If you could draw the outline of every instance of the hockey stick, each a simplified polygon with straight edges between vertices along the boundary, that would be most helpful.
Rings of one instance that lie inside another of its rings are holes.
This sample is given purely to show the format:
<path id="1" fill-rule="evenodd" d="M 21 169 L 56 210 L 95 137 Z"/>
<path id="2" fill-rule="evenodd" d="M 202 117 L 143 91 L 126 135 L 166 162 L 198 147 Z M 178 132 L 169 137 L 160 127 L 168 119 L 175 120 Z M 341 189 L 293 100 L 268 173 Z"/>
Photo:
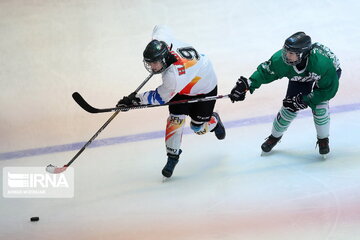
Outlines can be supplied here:
<path id="1" fill-rule="evenodd" d="M 85 149 L 88 145 L 90 145 L 93 140 L 99 135 L 101 131 L 103 131 L 106 127 L 117 115 L 120 111 L 121 110 L 116 110 L 115 112 L 104 124 L 92 137 L 78 152 L 69 162 L 62 167 L 58 167 L 51 164 L 50 164 L 46 167 L 46 171 L 50 173 L 57 174 L 65 171 L 75 160 Z M 151 73 L 140 85 L 134 92 L 136 92 L 136 93 L 148 82 L 153 75 L 153 73 Z"/>
<path id="2" fill-rule="evenodd" d="M 143 105 L 135 105 L 127 107 L 120 107 L 106 108 L 100 109 L 92 107 L 91 105 L 87 103 L 81 95 L 77 92 L 76 92 L 72 95 L 74 99 L 85 111 L 86 111 L 90 113 L 102 113 L 107 112 L 122 111 L 126 111 L 136 109 L 149 108 L 180 104 L 191 103 L 210 101 L 225 98 L 230 97 L 230 94 L 226 95 L 210 96 L 201 98 L 197 98 L 185 100 L 181 100 L 169 102 L 163 104 L 157 105 L 149 105 L 151 104 Z"/>

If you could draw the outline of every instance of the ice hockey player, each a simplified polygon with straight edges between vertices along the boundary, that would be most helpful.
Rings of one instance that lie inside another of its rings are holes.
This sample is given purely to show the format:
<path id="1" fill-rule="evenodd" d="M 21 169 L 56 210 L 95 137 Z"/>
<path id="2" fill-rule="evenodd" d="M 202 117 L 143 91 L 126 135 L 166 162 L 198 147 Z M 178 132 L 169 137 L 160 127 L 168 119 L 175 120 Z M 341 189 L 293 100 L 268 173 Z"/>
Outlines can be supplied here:
<path id="1" fill-rule="evenodd" d="M 341 73 L 339 61 L 333 52 L 327 47 L 319 43 L 312 44 L 310 37 L 303 32 L 297 32 L 286 39 L 282 49 L 276 52 L 269 60 L 262 63 L 258 66 L 256 71 L 248 79 L 242 76 L 238 80 L 231 92 L 231 101 L 243 101 L 248 90 L 252 93 L 263 84 L 266 84 L 285 77 L 289 79 L 286 96 L 283 100 L 283 104 L 274 121 L 271 134 L 261 146 L 263 152 L 270 152 L 279 141 L 291 123 L 297 115 L 298 111 L 306 108 L 309 106 L 312 110 L 313 118 L 317 134 L 317 145 L 319 145 L 319 153 L 325 157 L 330 151 L 329 144 L 329 131 L 330 127 L 329 104 L 329 100 L 333 98 L 337 92 Z"/>
<path id="2" fill-rule="evenodd" d="M 209 59 L 206 55 L 199 53 L 193 46 L 175 39 L 170 28 L 162 25 L 157 25 L 153 30 L 152 39 L 147 45 L 143 53 L 143 60 L 145 67 L 150 73 L 161 74 L 162 78 L 162 84 L 154 90 L 148 91 L 138 94 L 133 93 L 125 97 L 118 102 L 117 106 L 125 106 L 143 104 L 163 104 L 170 101 L 186 100 L 190 99 L 217 95 L 217 78 L 212 65 Z M 167 154 L 167 162 L 162 171 L 163 176 L 168 178 L 172 176 L 175 167 L 179 160 L 182 136 L 186 115 L 190 116 L 191 120 L 190 127 L 196 134 L 200 135 L 213 131 L 219 140 L 224 139 L 226 134 L 225 130 L 218 113 L 213 112 L 215 101 L 209 101 L 187 104 L 169 105 L 169 116 L 167 120 L 165 138 L 165 142 Z"/>

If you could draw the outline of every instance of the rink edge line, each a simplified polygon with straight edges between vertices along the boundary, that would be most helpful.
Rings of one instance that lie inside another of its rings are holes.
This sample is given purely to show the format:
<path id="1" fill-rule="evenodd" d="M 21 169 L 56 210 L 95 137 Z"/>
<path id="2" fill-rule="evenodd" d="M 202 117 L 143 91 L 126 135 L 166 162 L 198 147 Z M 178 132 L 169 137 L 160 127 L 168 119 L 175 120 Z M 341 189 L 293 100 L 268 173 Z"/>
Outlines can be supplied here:
<path id="1" fill-rule="evenodd" d="M 69 144 L 50 146 L 46 147 L 22 150 L 17 151 L 0 153 L 0 160 L 7 160 L 48 154 L 71 151 L 78 150 L 83 147 L 86 142 L 78 142 Z M 112 145 L 156 139 L 164 137 L 164 130 L 160 131 L 156 131 L 131 135 L 109 138 L 101 139 L 93 141 L 91 145 L 87 148 L 92 148 Z M 260 124 L 269 123 L 273 121 L 275 115 L 267 115 L 256 117 L 236 120 L 232 121 L 224 122 L 226 129 L 233 128 L 253 125 Z M 334 114 L 360 110 L 360 103 L 355 103 L 353 104 L 349 104 L 336 106 L 332 106 L 330 109 L 331 114 Z M 311 117 L 312 115 L 310 110 L 306 110 L 298 113 L 297 118 L 302 118 Z M 192 130 L 187 126 L 184 130 L 184 134 L 191 134 Z"/>

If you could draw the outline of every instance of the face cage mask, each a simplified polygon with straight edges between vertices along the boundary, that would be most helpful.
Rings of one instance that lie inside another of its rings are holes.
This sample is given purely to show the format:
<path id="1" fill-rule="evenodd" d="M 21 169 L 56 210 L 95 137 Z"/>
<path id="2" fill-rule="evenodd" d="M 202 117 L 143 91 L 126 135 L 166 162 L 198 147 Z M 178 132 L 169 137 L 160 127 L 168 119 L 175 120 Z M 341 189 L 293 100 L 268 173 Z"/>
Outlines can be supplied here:
<path id="1" fill-rule="evenodd" d="M 162 72 L 166 69 L 166 62 L 165 64 L 164 60 L 158 61 L 156 62 L 160 62 L 162 64 L 162 68 L 158 71 L 155 72 L 151 67 L 150 62 L 148 62 L 144 60 L 143 61 L 144 65 L 146 69 L 149 73 L 158 74 Z"/>
<path id="2" fill-rule="evenodd" d="M 301 53 L 285 50 L 287 49 L 283 49 L 282 52 L 282 56 L 283 60 L 286 64 L 291 66 L 295 66 L 301 62 L 302 61 L 303 53 Z M 291 60 L 286 57 L 288 56 L 286 56 L 288 52 L 292 52 L 296 54 L 297 58 L 297 60 L 295 61 L 291 61 Z"/>

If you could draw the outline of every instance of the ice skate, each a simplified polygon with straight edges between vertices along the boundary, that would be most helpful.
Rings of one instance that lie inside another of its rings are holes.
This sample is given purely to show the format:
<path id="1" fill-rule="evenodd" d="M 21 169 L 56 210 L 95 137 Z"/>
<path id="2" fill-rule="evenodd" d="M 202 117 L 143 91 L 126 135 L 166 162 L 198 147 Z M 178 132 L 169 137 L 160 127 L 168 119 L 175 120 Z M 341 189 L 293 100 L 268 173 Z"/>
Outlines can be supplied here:
<path id="1" fill-rule="evenodd" d="M 216 136 L 219 140 L 221 140 L 225 138 L 226 134 L 225 128 L 222 122 L 218 113 L 214 112 L 213 113 L 212 115 L 216 118 L 217 122 L 217 124 L 213 130 L 210 132 L 214 132 Z"/>
<path id="2" fill-rule="evenodd" d="M 179 157 L 182 151 L 180 149 L 179 151 L 179 155 L 171 154 L 169 153 L 167 154 L 168 156 L 167 162 L 162 171 L 162 175 L 166 178 L 170 178 L 172 176 L 174 169 L 177 164 L 179 160 Z"/>
<path id="3" fill-rule="evenodd" d="M 277 138 L 271 135 L 266 139 L 266 140 L 261 146 L 262 151 L 261 156 L 265 155 L 271 151 L 276 144 L 280 141 L 281 137 L 279 137 Z"/>
<path id="4" fill-rule="evenodd" d="M 318 139 L 317 144 L 319 147 L 319 154 L 323 157 L 321 158 L 326 159 L 328 154 L 329 154 L 330 150 L 329 145 L 329 138 L 325 138 L 323 139 Z"/>

